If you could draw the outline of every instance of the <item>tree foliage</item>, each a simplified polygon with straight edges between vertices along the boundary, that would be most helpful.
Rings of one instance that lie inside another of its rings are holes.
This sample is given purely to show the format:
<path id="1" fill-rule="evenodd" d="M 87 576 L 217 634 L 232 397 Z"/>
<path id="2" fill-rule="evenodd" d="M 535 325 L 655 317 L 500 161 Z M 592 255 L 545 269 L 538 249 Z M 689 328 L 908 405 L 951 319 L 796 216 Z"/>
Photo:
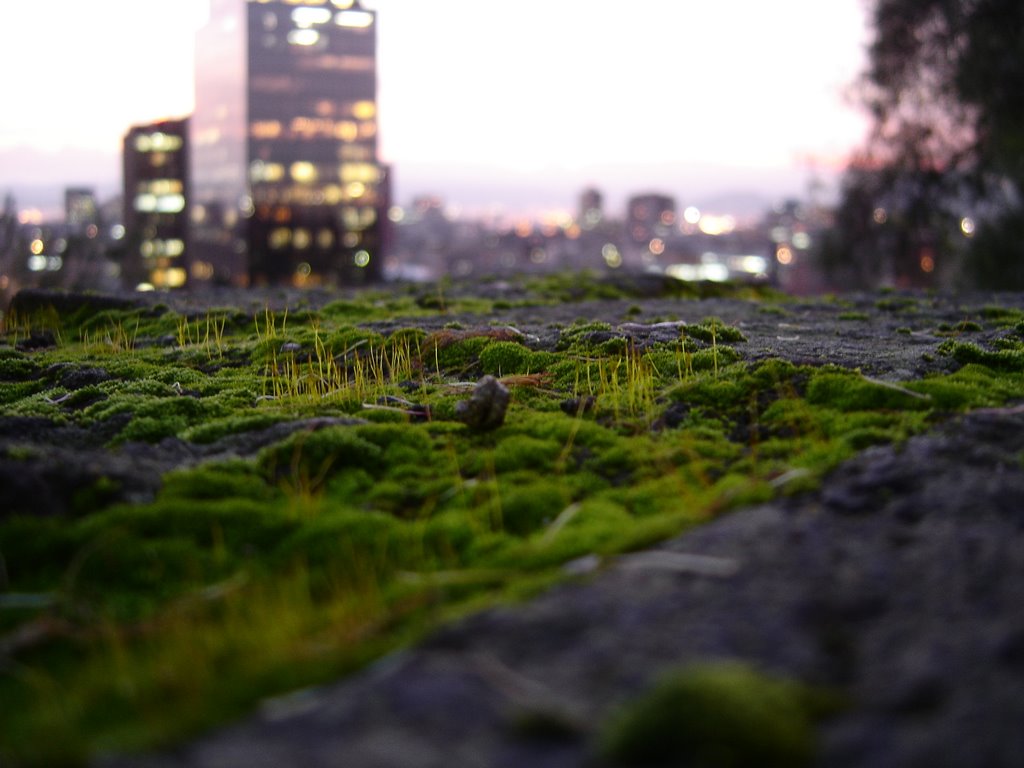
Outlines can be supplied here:
<path id="1" fill-rule="evenodd" d="M 843 181 L 842 196 L 834 229 L 823 250 L 825 266 L 845 283 L 867 285 L 882 279 L 909 285 L 964 278 L 980 285 L 1024 287 L 1020 232 L 1024 231 L 1024 98 L 1024 4 L 1018 0 L 875 0 L 868 68 L 857 85 L 857 96 L 873 120 L 867 144 L 855 157 Z"/>

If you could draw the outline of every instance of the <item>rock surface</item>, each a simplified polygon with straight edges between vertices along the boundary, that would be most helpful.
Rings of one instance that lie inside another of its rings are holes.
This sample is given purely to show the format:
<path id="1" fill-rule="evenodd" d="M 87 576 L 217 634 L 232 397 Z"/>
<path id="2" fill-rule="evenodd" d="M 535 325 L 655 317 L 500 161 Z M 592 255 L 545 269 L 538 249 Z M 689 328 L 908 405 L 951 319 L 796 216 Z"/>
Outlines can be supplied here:
<path id="1" fill-rule="evenodd" d="M 487 611 L 442 630 L 419 647 L 386 659 L 348 681 L 267 702 L 253 718 L 168 754 L 101 764 L 128 766 L 233 766 L 516 767 L 600 765 L 593 754 L 594 732 L 620 704 L 648 688 L 663 672 L 696 660 L 740 658 L 766 670 L 841 690 L 852 706 L 822 724 L 816 765 L 882 767 L 1019 766 L 1024 750 L 1024 481 L 1024 408 L 976 412 L 901 447 L 871 448 L 833 474 L 823 492 L 735 512 L 648 552 L 623 556 L 529 603 Z M 515 728 L 517 720 L 528 713 L 547 713 L 571 725 L 558 739 L 532 741 Z"/>
<path id="2" fill-rule="evenodd" d="M 499 428 L 504 422 L 506 413 L 510 400 L 509 390 L 493 376 L 488 375 L 483 377 L 476 385 L 470 398 L 459 402 L 456 407 L 456 416 L 473 431 L 489 431 Z"/>
<path id="3" fill-rule="evenodd" d="M 742 659 L 766 671 L 833 688 L 848 697 L 850 707 L 820 724 L 816 765 L 833 767 L 1020 766 L 1024 749 L 1024 408 L 1010 407 L 962 416 L 899 447 L 872 447 L 833 473 L 819 492 L 737 511 L 651 551 L 569 564 L 575 580 L 527 603 L 488 610 L 441 630 L 418 647 L 393 655 L 345 681 L 266 702 L 251 718 L 165 754 L 100 759 L 101 766 L 300 766 L 373 768 L 595 766 L 594 735 L 620 705 L 647 689 L 660 675 L 690 661 Z M 896 297 L 849 297 L 844 305 L 793 301 L 777 314 L 743 301 L 644 300 L 641 317 L 628 319 L 624 301 L 507 309 L 488 319 L 517 327 L 535 348 L 554 347 L 561 326 L 578 318 L 605 320 L 638 343 L 678 337 L 679 324 L 714 315 L 742 330 L 748 342 L 733 345 L 747 361 L 779 356 L 801 363 L 846 365 L 883 380 L 900 380 L 951 369 L 953 362 L 935 353 L 948 328 L 986 305 L 1024 306 L 1024 296 L 933 297 L 908 304 Z M 547 739 L 528 736 L 516 723 L 540 712 L 566 726 Z M 988 344 L 1000 331 L 972 332 L 970 340 Z M 400 324 L 375 323 L 383 332 Z"/>

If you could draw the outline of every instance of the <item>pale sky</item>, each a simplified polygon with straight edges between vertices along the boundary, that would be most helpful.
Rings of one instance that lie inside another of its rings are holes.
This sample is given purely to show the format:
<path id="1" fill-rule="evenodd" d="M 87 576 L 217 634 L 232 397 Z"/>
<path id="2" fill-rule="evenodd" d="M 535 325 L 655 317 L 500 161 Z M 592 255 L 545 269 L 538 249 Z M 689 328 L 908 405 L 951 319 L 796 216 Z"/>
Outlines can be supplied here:
<path id="1" fill-rule="evenodd" d="M 867 35 L 864 0 L 365 0 L 378 14 L 381 159 L 394 165 L 398 203 L 429 191 L 469 211 L 491 206 L 513 212 L 531 212 L 556 205 L 572 211 L 583 185 L 598 185 L 612 205 L 633 192 L 655 190 L 677 195 L 681 203 L 730 191 L 753 191 L 770 197 L 804 192 L 813 165 L 827 178 L 864 134 L 865 118 L 844 100 L 843 93 L 862 68 Z M 120 185 L 120 141 L 129 125 L 188 114 L 192 107 L 194 33 L 205 14 L 208 0 L 0 0 L 0 71 L 4 72 L 0 132 L 0 193 L 28 185 L 90 184 L 112 194 Z"/>

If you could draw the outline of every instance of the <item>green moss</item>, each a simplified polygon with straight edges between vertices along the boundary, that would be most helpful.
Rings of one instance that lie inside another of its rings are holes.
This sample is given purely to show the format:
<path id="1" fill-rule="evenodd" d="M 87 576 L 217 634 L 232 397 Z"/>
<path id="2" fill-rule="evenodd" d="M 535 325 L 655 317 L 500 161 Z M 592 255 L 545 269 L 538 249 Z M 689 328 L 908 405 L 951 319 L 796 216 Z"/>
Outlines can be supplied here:
<path id="1" fill-rule="evenodd" d="M 0 381 L 9 382 L 25 381 L 38 375 L 39 371 L 37 365 L 26 355 L 11 349 L 0 349 Z"/>
<path id="2" fill-rule="evenodd" d="M 582 321 L 561 329 L 557 349 L 543 348 L 489 316 L 445 317 L 460 326 L 428 331 L 402 319 L 490 309 L 457 284 L 357 293 L 323 311 L 262 312 L 255 318 L 221 310 L 182 317 L 130 307 L 57 310 L 32 322 L 60 330 L 60 347 L 24 354 L 0 345 L 0 399 L 6 416 L 30 416 L 102 431 L 117 443 L 174 437 L 206 445 L 300 419 L 358 413 L 361 423 L 296 432 L 250 458 L 205 464 L 165 474 L 155 501 L 110 504 L 123 491 L 104 478 L 80 488 L 67 519 L 0 519 L 0 550 L 12 591 L 49 595 L 88 640 L 51 644 L 13 659 L 34 678 L 62 680 L 59 710 L 23 681 L 0 678 L 0 698 L 15 703 L 0 724 L 0 754 L 14 741 L 40 745 L 60 733 L 68 753 L 85 760 L 101 750 L 143 746 L 215 723 L 280 690 L 323 681 L 397 642 L 406 642 L 436 619 L 532 593 L 561 577 L 560 563 L 587 554 L 608 555 L 657 542 L 742 504 L 813 489 L 827 471 L 865 446 L 903 440 L 950 412 L 1004 403 L 1024 390 L 1020 315 L 981 313 L 1004 328 L 982 347 L 951 340 L 942 350 L 962 365 L 955 373 L 890 384 L 834 367 L 812 368 L 774 359 L 748 366 L 741 359 L 742 332 L 712 317 L 688 327 L 670 342 L 644 346 L 605 323 Z M 617 285 L 597 276 L 578 282 L 560 275 L 535 295 L 513 284 L 507 305 L 547 304 L 557 295 L 699 295 L 710 288 L 652 278 Z M 503 427 L 479 436 L 454 419 L 455 406 L 483 372 L 508 377 L 514 398 Z M 28 444 L 6 448 L 6 460 L 34 461 L 48 449 Z M 402 400 L 430 408 L 430 421 L 415 424 Z M 67 375 L 101 367 L 108 378 L 67 382 Z M 0 616 L 6 633 L 36 614 Z M 174 345 L 154 345 L 163 334 L 179 337 Z M 393 404 L 400 412 L 364 408 Z"/>
<path id="3" fill-rule="evenodd" d="M 497 471 L 508 472 L 525 469 L 548 471 L 552 470 L 556 459 L 562 451 L 562 445 L 554 440 L 547 440 L 527 435 L 511 435 L 501 440 L 495 449 L 494 458 L 494 466 Z"/>
<path id="4" fill-rule="evenodd" d="M 234 415 L 213 419 L 186 429 L 180 435 L 182 439 L 201 444 L 209 444 L 231 435 L 262 430 L 288 419 L 284 414 L 262 413 L 242 416 Z M 250 403 L 252 398 L 246 398 Z"/>
<path id="5" fill-rule="evenodd" d="M 850 321 L 865 322 L 871 319 L 867 313 L 861 312 L 849 312 L 842 312 L 836 317 L 842 321 Z"/>
<path id="6" fill-rule="evenodd" d="M 479 354 L 480 367 L 484 373 L 499 376 L 537 372 L 534 353 L 524 346 L 516 342 L 498 341 L 488 345 L 481 350 Z"/>
<path id="7" fill-rule="evenodd" d="M 717 317 L 708 317 L 698 324 L 686 325 L 684 331 L 686 336 L 703 342 L 707 344 L 724 344 L 740 342 L 747 342 L 746 338 L 739 329 L 727 325 Z"/>
<path id="8" fill-rule="evenodd" d="M 880 299 L 875 302 L 875 308 L 885 312 L 904 313 L 915 312 L 918 308 L 918 300 L 912 297 L 898 296 L 891 296 L 886 298 Z"/>
<path id="9" fill-rule="evenodd" d="M 500 505 L 503 529 L 517 536 L 524 536 L 553 522 L 568 505 L 565 491 L 557 482 L 543 481 L 515 483 L 512 488 L 503 488 L 500 498 Z"/>
<path id="10" fill-rule="evenodd" d="M 690 667 L 666 676 L 648 693 L 626 707 L 605 727 L 600 744 L 604 756 L 616 765 L 643 766 L 693 765 L 708 768 L 737 768 L 744 766 L 791 768 L 810 764 L 814 754 L 815 744 L 806 694 L 799 683 L 770 677 L 740 663 L 718 663 Z"/>
<path id="11" fill-rule="evenodd" d="M 883 382 L 867 379 L 854 373 L 844 372 L 819 372 L 812 377 L 807 387 L 807 398 L 810 403 L 817 405 L 823 405 L 845 411 L 880 409 L 925 409 L 931 406 L 929 401 L 908 388 L 887 385 Z"/>
<path id="12" fill-rule="evenodd" d="M 949 340 L 939 346 L 939 353 L 950 357 L 961 365 L 974 364 L 981 364 L 994 370 L 1015 372 L 1024 370 L 1024 349 L 1006 349 L 995 351 L 985 350 L 973 343 Z"/>
<path id="13" fill-rule="evenodd" d="M 285 480 L 295 484 L 315 483 L 329 472 L 336 472 L 347 467 L 353 467 L 371 470 L 379 465 L 382 450 L 379 446 L 362 437 L 351 426 L 325 427 L 315 431 L 303 431 L 295 433 L 277 445 L 262 451 L 259 456 L 259 463 L 268 473 L 270 477 Z"/>

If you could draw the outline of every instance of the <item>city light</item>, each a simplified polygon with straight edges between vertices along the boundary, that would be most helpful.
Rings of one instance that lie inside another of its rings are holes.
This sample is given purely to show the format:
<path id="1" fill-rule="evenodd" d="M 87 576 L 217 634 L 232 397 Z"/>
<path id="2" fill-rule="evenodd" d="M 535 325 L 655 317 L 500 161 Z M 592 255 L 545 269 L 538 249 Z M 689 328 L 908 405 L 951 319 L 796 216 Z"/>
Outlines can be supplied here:
<path id="1" fill-rule="evenodd" d="M 976 230 L 976 224 L 973 218 L 969 217 L 963 217 L 960 222 L 960 228 L 965 237 L 972 237 Z"/>
<path id="2" fill-rule="evenodd" d="M 290 45 L 307 47 L 316 45 L 319 41 L 321 36 L 318 31 L 311 29 L 299 29 L 288 32 L 287 39 Z"/>
<path id="3" fill-rule="evenodd" d="M 705 235 L 718 236 L 728 234 L 734 231 L 736 226 L 735 218 L 731 216 L 704 215 L 700 217 L 699 228 Z"/>
<path id="4" fill-rule="evenodd" d="M 623 262 L 621 254 L 617 246 L 611 243 L 606 243 L 602 249 L 602 255 L 608 267 L 615 269 L 621 267 Z"/>
<path id="5" fill-rule="evenodd" d="M 365 11 L 355 10 L 346 10 L 338 13 L 335 17 L 335 23 L 339 26 L 353 28 L 368 28 L 373 22 L 373 14 Z"/>
<path id="6" fill-rule="evenodd" d="M 292 21 L 300 28 L 308 28 L 318 24 L 323 24 L 329 22 L 332 17 L 332 13 L 328 8 L 304 6 L 294 9 L 291 14 Z"/>

